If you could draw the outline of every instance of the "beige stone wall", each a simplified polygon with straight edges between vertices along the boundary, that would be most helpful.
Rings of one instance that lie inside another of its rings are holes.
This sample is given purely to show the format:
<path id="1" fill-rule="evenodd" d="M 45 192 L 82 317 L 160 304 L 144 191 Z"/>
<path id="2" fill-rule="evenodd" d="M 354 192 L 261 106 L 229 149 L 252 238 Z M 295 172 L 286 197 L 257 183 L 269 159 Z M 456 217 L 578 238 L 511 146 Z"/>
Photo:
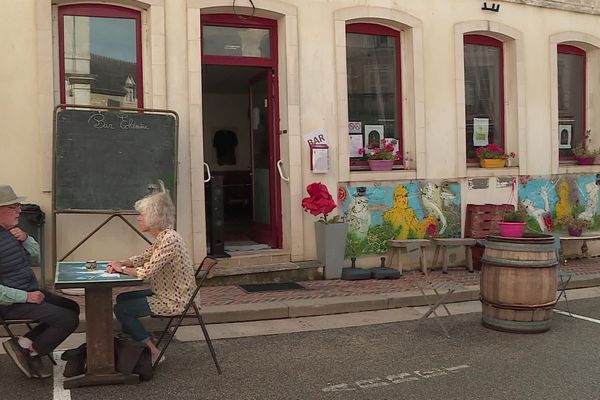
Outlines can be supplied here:
<path id="1" fill-rule="evenodd" d="M 600 1 L 596 0 L 501 0 L 499 3 L 505 2 L 522 4 L 555 9 L 560 10 L 571 11 L 580 13 L 593 14 L 597 15 L 600 14 Z"/>
<path id="2" fill-rule="evenodd" d="M 600 172 L 600 167 L 559 166 L 556 145 L 556 45 L 565 42 L 582 46 L 589 50 L 588 64 L 589 126 L 595 131 L 600 130 L 599 114 L 595 109 L 599 95 L 600 44 L 599 1 L 568 1 L 502 0 L 499 13 L 480 10 L 483 3 L 470 0 L 371 0 L 367 1 L 349 0 L 255 0 L 256 15 L 277 20 L 279 45 L 279 88 L 281 128 L 288 133 L 281 136 L 281 155 L 284 173 L 290 177 L 290 183 L 281 182 L 284 220 L 284 249 L 295 260 L 315 258 L 313 217 L 302 212 L 299 205 L 307 184 L 317 180 L 328 184 L 333 193 L 339 181 L 394 181 L 414 179 L 456 179 L 463 183 L 463 202 L 507 201 L 507 188 L 473 191 L 467 189 L 467 178 L 491 177 L 491 188 L 496 176 Z M 9 183 L 50 214 L 51 207 L 52 113 L 58 101 L 58 73 L 56 35 L 56 6 L 70 1 L 32 0 L 0 0 L 2 16 L 0 50 L 0 104 L 2 128 L 0 182 Z M 231 12 L 231 0 L 128 0 L 114 3 L 142 10 L 143 28 L 144 96 L 146 107 L 175 109 L 180 117 L 178 209 L 178 227 L 193 249 L 196 262 L 206 253 L 204 215 L 202 97 L 200 57 L 200 16 L 205 13 Z M 346 131 L 347 117 L 344 25 L 349 21 L 375 22 L 401 30 L 404 138 L 417 169 L 380 174 L 348 171 Z M 505 73 L 507 137 L 508 148 L 518 153 L 517 165 L 498 172 L 464 166 L 464 86 L 462 74 L 462 35 L 466 33 L 486 33 L 505 41 Z M 113 224 L 99 236 L 98 242 L 72 255 L 76 258 L 126 255 L 143 247 L 138 238 Z M 309 167 L 309 153 L 301 135 L 323 127 L 328 135 L 332 160 L 329 175 L 311 174 Z M 68 221 L 57 233 L 63 250 L 103 218 L 87 217 L 83 222 Z M 45 250 L 50 255 L 52 220 L 48 218 Z M 239 1 L 239 12 L 250 13 L 250 2 Z"/>

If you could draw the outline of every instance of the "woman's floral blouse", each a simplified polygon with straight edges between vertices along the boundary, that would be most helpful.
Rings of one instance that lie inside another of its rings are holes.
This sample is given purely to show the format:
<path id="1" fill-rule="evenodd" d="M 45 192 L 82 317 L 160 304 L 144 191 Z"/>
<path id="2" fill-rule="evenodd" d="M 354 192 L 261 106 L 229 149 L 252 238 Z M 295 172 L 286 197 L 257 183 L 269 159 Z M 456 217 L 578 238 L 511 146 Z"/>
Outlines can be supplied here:
<path id="1" fill-rule="evenodd" d="M 175 315 L 183 312 L 185 306 L 191 297 L 195 288 L 195 273 L 189 253 L 181 236 L 175 231 L 171 229 L 166 229 L 159 233 L 154 243 L 139 256 L 134 256 L 129 259 L 137 270 L 137 276 L 150 281 L 150 288 L 155 294 L 147 298 L 152 313 L 162 315 Z"/>

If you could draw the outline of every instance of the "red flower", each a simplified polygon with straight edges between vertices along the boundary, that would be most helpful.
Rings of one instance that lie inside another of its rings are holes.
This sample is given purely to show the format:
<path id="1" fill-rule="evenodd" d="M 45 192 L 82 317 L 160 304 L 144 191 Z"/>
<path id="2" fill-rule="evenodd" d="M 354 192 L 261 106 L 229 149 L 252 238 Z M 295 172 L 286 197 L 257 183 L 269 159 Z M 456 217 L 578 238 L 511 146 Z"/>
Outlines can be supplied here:
<path id="1" fill-rule="evenodd" d="M 325 185 L 318 182 L 307 185 L 307 190 L 309 197 L 304 198 L 302 201 L 302 206 L 304 210 L 315 216 L 322 215 L 323 221 L 328 223 L 327 216 L 336 206 L 335 202 L 330 194 L 326 185 Z"/>

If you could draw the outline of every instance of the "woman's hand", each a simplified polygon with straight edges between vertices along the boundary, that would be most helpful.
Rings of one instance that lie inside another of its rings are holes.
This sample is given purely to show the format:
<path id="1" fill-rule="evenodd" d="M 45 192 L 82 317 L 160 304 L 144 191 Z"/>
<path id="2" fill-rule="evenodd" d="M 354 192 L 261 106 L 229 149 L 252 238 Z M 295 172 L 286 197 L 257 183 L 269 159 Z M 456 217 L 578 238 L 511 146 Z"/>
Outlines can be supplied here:
<path id="1" fill-rule="evenodd" d="M 112 261 L 107 264 L 106 271 L 108 273 L 123 273 L 124 266 L 123 265 L 120 261 Z"/>

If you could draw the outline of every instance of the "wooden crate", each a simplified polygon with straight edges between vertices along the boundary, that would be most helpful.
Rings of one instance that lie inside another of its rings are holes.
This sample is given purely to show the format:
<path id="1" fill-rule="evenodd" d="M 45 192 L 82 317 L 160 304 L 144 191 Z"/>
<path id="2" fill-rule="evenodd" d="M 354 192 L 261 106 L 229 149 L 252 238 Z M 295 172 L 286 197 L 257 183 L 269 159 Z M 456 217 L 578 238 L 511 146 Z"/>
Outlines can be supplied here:
<path id="1" fill-rule="evenodd" d="M 466 212 L 464 237 L 469 237 L 477 239 L 484 239 L 487 235 L 499 233 L 498 222 L 500 222 L 505 211 L 515 208 L 510 204 L 486 204 L 480 205 L 472 204 L 468 204 Z M 481 261 L 484 251 L 484 246 L 478 244 L 472 248 L 472 259 L 473 267 L 476 271 L 481 269 Z"/>
<path id="2" fill-rule="evenodd" d="M 486 204 L 480 205 L 472 204 L 468 204 L 466 212 L 464 237 L 469 237 L 477 239 L 482 239 L 491 234 L 497 234 L 499 231 L 498 224 L 502 219 L 504 212 L 514 209 L 512 204 Z"/>

